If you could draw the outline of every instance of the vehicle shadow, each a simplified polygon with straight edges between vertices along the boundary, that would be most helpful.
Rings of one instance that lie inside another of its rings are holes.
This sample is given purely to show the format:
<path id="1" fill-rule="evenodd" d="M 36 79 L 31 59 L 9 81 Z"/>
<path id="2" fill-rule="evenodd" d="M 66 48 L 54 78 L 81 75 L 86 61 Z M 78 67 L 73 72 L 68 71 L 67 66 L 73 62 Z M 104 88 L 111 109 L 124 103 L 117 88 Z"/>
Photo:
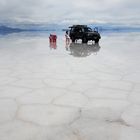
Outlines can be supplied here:
<path id="1" fill-rule="evenodd" d="M 73 55 L 75 57 L 86 57 L 92 54 L 98 55 L 97 54 L 97 53 L 100 49 L 101 48 L 98 43 L 92 44 L 85 44 L 81 43 L 83 44 L 79 43 L 71 43 L 66 45 L 66 50 L 70 52 L 70 55 Z"/>

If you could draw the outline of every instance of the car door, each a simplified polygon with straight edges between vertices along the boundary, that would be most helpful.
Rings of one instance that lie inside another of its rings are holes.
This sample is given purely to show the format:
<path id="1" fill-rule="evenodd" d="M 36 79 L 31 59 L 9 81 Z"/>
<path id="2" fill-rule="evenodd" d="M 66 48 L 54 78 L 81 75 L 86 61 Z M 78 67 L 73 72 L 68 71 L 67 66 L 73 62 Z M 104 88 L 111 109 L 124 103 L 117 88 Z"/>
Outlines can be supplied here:
<path id="1" fill-rule="evenodd" d="M 76 27 L 78 28 L 75 28 L 74 34 L 75 32 L 75 37 L 76 39 L 80 39 L 83 35 L 83 33 L 82 28 Z"/>

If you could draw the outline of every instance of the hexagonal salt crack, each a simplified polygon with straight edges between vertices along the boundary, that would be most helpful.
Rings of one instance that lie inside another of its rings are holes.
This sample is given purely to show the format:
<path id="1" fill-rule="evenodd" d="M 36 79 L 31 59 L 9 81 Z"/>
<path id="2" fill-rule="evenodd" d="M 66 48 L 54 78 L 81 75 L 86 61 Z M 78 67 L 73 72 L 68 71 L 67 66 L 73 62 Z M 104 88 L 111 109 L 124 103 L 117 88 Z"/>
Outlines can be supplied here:
<path id="1" fill-rule="evenodd" d="M 99 83 L 99 81 L 95 79 L 93 80 L 77 80 L 73 82 L 75 83 L 68 87 L 69 91 L 70 90 L 81 92 L 83 92 L 91 88 L 95 88 L 98 87 Z"/>
<path id="2" fill-rule="evenodd" d="M 120 139 L 118 140 L 139 140 L 140 138 L 140 130 L 136 129 L 133 127 L 127 127 L 123 126 L 125 127 L 121 127 L 121 132 Z"/>
<path id="3" fill-rule="evenodd" d="M 78 117 L 79 117 L 79 114 L 78 109 L 66 107 L 63 107 L 51 105 L 25 105 L 21 107 L 18 113 L 18 118 L 27 121 L 32 122 L 37 124 L 50 126 L 53 125 L 57 125 L 68 124 L 70 123 Z"/>
<path id="4" fill-rule="evenodd" d="M 12 84 L 13 85 L 21 87 L 32 88 L 32 89 L 41 88 L 45 87 L 45 84 L 41 81 L 43 80 L 37 79 L 23 79 L 18 81 L 17 81 Z"/>
<path id="5" fill-rule="evenodd" d="M 5 86 L 1 87 L 0 97 L 5 98 L 15 98 L 30 92 L 33 91 L 31 89 L 19 87 L 13 86 Z"/>
<path id="6" fill-rule="evenodd" d="M 120 119 L 120 116 L 123 110 L 124 111 L 130 104 L 130 103 L 124 100 L 125 101 L 121 100 L 123 101 L 118 100 L 102 99 L 92 99 L 83 107 L 82 111 L 82 115 L 84 118 L 88 118 L 100 120 L 106 121 L 105 120 L 111 121 L 115 121 Z"/>
<path id="7" fill-rule="evenodd" d="M 88 98 L 87 100 L 86 96 L 84 96 L 80 93 L 72 92 L 68 92 L 68 93 L 58 98 L 54 101 L 54 104 L 58 105 L 62 105 L 66 106 L 64 105 L 69 106 L 78 107 L 82 107 L 88 102 Z"/>
<path id="8" fill-rule="evenodd" d="M 42 140 L 46 140 L 47 134 L 46 130 L 45 129 L 30 123 L 27 123 L 19 121 L 14 121 L 4 124 L 0 125 L 0 136 L 1 140 L 40 140 L 38 139 Z"/>
<path id="9" fill-rule="evenodd" d="M 119 140 L 120 135 L 121 131 L 121 125 L 119 124 L 106 122 L 104 121 L 93 120 L 89 119 L 84 119 L 82 118 L 76 121 L 71 125 L 71 129 L 72 129 L 74 134 L 76 135 L 78 140 Z"/>
<path id="10" fill-rule="evenodd" d="M 107 88 L 118 89 L 122 90 L 131 91 L 132 90 L 133 84 L 129 82 L 122 81 L 118 81 L 104 80 L 106 81 L 101 81 L 100 86 L 103 87 Z"/>
<path id="11" fill-rule="evenodd" d="M 124 77 L 124 80 L 129 81 L 136 83 L 140 83 L 140 72 L 136 72 L 138 73 L 132 73 Z"/>
<path id="12" fill-rule="evenodd" d="M 90 98 L 98 98 L 113 99 L 126 99 L 129 93 L 129 92 L 121 90 L 114 89 L 97 87 L 98 88 L 93 88 L 87 90 L 87 92 L 86 90 L 84 94 Z"/>
<path id="13" fill-rule="evenodd" d="M 135 105 L 131 106 L 128 108 L 127 109 L 122 115 L 122 118 L 127 124 L 139 129 L 140 129 L 140 105 Z"/>
<path id="14" fill-rule="evenodd" d="M 45 79 L 44 81 L 48 86 L 53 87 L 62 88 L 66 88 L 72 84 L 72 81 L 71 80 L 61 79 L 57 80 L 59 79 Z"/>
<path id="15" fill-rule="evenodd" d="M 4 85 L 12 83 L 17 81 L 17 79 L 16 78 L 4 76 L 5 77 L 1 77 L 0 80 L 0 85 Z"/>
<path id="16" fill-rule="evenodd" d="M 129 95 L 129 99 L 128 97 L 129 101 L 131 101 L 132 103 L 139 104 L 140 106 L 140 92 L 133 92 Z"/>
<path id="17" fill-rule="evenodd" d="M 0 123 L 5 122 L 12 120 L 15 116 L 17 109 L 17 104 L 15 103 L 16 102 L 10 99 L 1 99 L 0 102 Z"/>
<path id="18" fill-rule="evenodd" d="M 35 103 L 44 104 L 48 104 L 52 102 L 52 100 L 60 96 L 61 95 L 65 94 L 66 92 L 65 90 L 56 88 L 47 88 L 43 89 L 40 89 L 33 92 L 20 97 L 16 100 L 19 100 L 17 101 L 23 104 L 37 104 Z"/>

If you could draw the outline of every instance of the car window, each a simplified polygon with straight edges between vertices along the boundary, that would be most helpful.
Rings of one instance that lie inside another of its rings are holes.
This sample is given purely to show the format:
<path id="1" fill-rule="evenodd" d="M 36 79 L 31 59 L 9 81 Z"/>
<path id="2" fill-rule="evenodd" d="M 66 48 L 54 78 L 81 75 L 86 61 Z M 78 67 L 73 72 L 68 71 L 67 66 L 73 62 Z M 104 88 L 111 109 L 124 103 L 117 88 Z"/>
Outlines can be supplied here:
<path id="1" fill-rule="evenodd" d="M 88 27 L 89 28 L 85 28 L 86 33 L 87 32 L 91 32 L 92 30 L 92 29 Z"/>
<path id="2" fill-rule="evenodd" d="M 82 29 L 80 28 L 74 28 L 74 32 L 82 32 Z"/>
<path id="3" fill-rule="evenodd" d="M 90 28 L 86 29 L 90 32 L 93 30 Z"/>
<path id="4" fill-rule="evenodd" d="M 72 33 L 74 30 L 74 28 L 71 28 Z"/>

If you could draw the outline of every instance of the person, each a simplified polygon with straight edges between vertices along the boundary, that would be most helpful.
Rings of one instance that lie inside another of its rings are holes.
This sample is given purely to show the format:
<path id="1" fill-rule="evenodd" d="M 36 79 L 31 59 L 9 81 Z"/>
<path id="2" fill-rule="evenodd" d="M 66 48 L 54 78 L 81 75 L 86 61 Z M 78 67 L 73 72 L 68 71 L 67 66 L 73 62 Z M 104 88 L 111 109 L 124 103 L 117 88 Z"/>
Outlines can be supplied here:
<path id="1" fill-rule="evenodd" d="M 57 35 L 55 34 L 50 34 L 50 37 L 49 35 L 50 42 L 56 42 L 57 38 Z"/>
<path id="2" fill-rule="evenodd" d="M 65 35 L 66 39 L 66 43 L 69 43 L 70 42 L 70 38 L 67 30 Z"/>

